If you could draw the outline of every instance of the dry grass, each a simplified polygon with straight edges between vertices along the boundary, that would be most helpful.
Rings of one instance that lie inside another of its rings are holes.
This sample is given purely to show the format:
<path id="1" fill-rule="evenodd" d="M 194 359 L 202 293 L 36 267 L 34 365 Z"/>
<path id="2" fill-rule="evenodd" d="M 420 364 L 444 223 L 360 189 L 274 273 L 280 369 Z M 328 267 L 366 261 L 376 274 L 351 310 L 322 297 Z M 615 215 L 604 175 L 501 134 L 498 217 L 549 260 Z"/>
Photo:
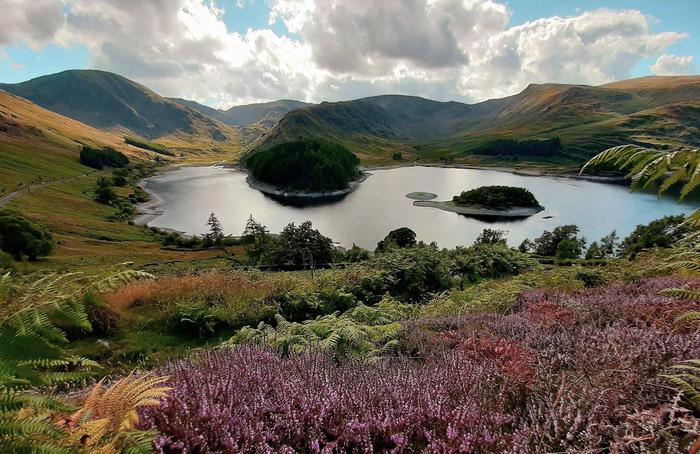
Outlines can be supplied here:
<path id="1" fill-rule="evenodd" d="M 250 302 L 263 299 L 281 293 L 308 288 L 312 285 L 311 281 L 297 274 L 287 273 L 238 272 L 226 273 L 211 271 L 199 274 L 191 274 L 180 276 L 166 276 L 151 280 L 134 282 L 121 288 L 115 292 L 103 296 L 106 302 L 115 310 L 123 310 L 135 306 L 167 305 L 193 297 L 203 298 L 211 302 L 227 303 L 232 302 Z"/>

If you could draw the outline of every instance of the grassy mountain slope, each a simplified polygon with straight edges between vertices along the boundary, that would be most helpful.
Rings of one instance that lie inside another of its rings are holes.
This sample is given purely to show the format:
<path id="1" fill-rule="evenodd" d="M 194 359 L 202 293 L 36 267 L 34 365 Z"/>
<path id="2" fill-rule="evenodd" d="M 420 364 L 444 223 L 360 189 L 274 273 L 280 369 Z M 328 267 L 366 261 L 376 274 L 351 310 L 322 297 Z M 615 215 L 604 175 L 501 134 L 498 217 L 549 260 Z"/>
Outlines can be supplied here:
<path id="1" fill-rule="evenodd" d="M 23 185 L 84 174 L 88 169 L 79 163 L 79 151 L 84 144 L 99 147 L 110 146 L 133 156 L 148 156 L 146 152 L 126 147 L 122 137 L 111 132 L 102 131 L 72 119 L 40 107 L 28 101 L 0 90 L 0 195 L 15 190 Z"/>
<path id="2" fill-rule="evenodd" d="M 179 104 L 190 108 L 230 126 L 240 126 L 259 125 L 268 128 L 273 126 L 287 113 L 295 109 L 312 105 L 301 101 L 291 100 L 280 100 L 264 103 L 258 103 L 246 105 L 235 106 L 227 110 L 222 110 L 203 105 L 194 101 L 178 98 L 168 98 Z"/>
<path id="3" fill-rule="evenodd" d="M 224 123 L 238 126 L 254 124 L 260 124 L 264 126 L 271 127 L 275 125 L 284 115 L 293 110 L 303 107 L 309 106 L 312 104 L 294 100 L 279 100 L 272 102 L 235 106 L 225 111 L 225 118 Z"/>
<path id="4" fill-rule="evenodd" d="M 55 74 L 41 77 L 17 84 L 0 84 L 1 89 L 25 98 L 45 108 L 98 128 L 105 129 L 125 130 L 149 138 L 155 138 L 172 135 L 201 137 L 220 142 L 230 139 L 231 130 L 213 119 L 199 112 L 180 105 L 157 94 L 151 90 L 119 75 L 103 71 L 89 70 L 71 70 Z"/>
<path id="5" fill-rule="evenodd" d="M 68 265 L 93 271 L 97 265 L 132 261 L 140 263 L 203 259 L 218 255 L 210 251 L 191 253 L 163 250 L 148 228 L 107 220 L 116 211 L 113 206 L 97 203 L 92 199 L 97 177 L 110 175 L 111 170 L 97 171 L 80 164 L 79 153 L 83 144 L 98 147 L 111 146 L 129 155 L 132 160 L 145 162 L 156 157 L 156 153 L 126 145 L 121 134 L 101 130 L 43 108 L 31 102 L 0 90 L 0 208 L 16 209 L 33 220 L 39 222 L 50 230 L 56 242 L 55 254 L 49 259 L 37 264 L 25 264 L 30 270 L 32 266 L 64 267 Z M 121 196 L 127 196 L 130 188 L 115 188 Z M 17 197 L 8 198 L 11 193 Z"/>
<path id="6" fill-rule="evenodd" d="M 453 102 L 443 103 L 415 97 L 389 95 L 335 103 L 324 103 L 292 111 L 254 144 L 254 148 L 263 148 L 278 142 L 301 136 L 318 136 L 329 137 L 344 144 L 361 155 L 379 155 L 387 159 L 395 150 L 404 151 L 413 156 L 431 158 L 448 155 L 460 158 L 478 146 L 500 138 L 521 139 L 561 136 L 564 147 L 562 158 L 574 161 L 586 158 L 608 147 L 625 141 L 650 142 L 669 139 L 699 144 L 696 107 L 700 100 L 700 76 L 682 77 L 650 77 L 619 82 L 598 87 L 560 84 L 533 84 L 517 95 L 470 105 Z"/>

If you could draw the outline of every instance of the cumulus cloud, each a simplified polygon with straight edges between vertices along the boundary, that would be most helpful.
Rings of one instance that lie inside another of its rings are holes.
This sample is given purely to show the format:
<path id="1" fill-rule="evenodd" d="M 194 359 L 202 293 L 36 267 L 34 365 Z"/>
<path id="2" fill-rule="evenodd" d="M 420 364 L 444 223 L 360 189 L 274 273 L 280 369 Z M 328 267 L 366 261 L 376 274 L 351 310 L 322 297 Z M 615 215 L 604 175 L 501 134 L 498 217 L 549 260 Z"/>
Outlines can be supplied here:
<path id="1" fill-rule="evenodd" d="M 228 31 L 223 20 L 223 11 L 214 4 L 200 0 L 69 0 L 69 7 L 66 17 L 66 28 L 61 36 L 62 41 L 82 43 L 90 49 L 94 67 L 119 73 L 139 81 L 165 95 L 185 97 L 201 101 L 212 100 L 217 105 L 228 106 L 242 102 L 291 96 L 307 99 L 317 71 L 305 65 L 310 59 L 310 50 L 304 43 L 274 34 L 271 30 L 250 30 L 244 34 Z"/>
<path id="2" fill-rule="evenodd" d="M 211 0 L 7 0 L 13 5 L 0 18 L 0 46 L 24 42 L 36 47 L 49 43 L 61 45 L 82 44 L 90 50 L 93 67 L 123 74 L 165 95 L 190 98 L 223 107 L 241 103 L 293 97 L 311 101 L 349 99 L 389 92 L 419 95 L 444 100 L 474 101 L 516 93 L 532 82 L 603 83 L 627 77 L 632 67 L 644 58 L 662 54 L 668 46 L 686 36 L 675 32 L 651 33 L 647 16 L 635 10 L 595 10 L 568 17 L 550 17 L 510 27 L 511 12 L 503 1 L 486 0 L 270 0 L 270 23 L 282 22 L 290 32 L 289 36 L 276 34 L 269 28 L 253 29 L 240 33 L 227 29 L 220 6 Z M 661 70 L 673 62 L 661 59 L 654 66 Z M 228 13 L 236 15 L 238 7 Z"/>
<path id="3" fill-rule="evenodd" d="M 18 42 L 23 42 L 34 48 L 38 48 L 53 38 L 64 25 L 64 20 L 61 0 L 5 0 L 3 3 L 2 14 L 0 14 L 0 46 L 8 45 Z"/>
<path id="4" fill-rule="evenodd" d="M 320 66 L 336 73 L 368 75 L 383 75 L 389 73 L 400 63 L 428 69 L 468 65 L 469 57 L 466 44 L 482 35 L 500 31 L 506 24 L 510 15 L 503 5 L 487 1 L 466 2 L 459 0 L 359 0 L 352 2 L 337 0 L 318 0 L 311 2 L 304 0 L 279 0 L 273 5 L 272 12 L 273 18 L 281 18 L 289 29 L 302 35 L 307 43 L 312 47 L 314 61 Z"/>
<path id="5" fill-rule="evenodd" d="M 476 99 L 508 95 L 522 89 L 529 83 L 542 83 L 547 82 L 601 84 L 629 77 L 631 69 L 642 59 L 659 53 L 675 42 L 686 37 L 683 33 L 668 32 L 652 34 L 649 30 L 648 18 L 638 11 L 629 10 L 617 11 L 602 9 L 594 11 L 585 12 L 577 16 L 544 18 L 507 29 L 475 44 L 472 54 L 476 56 L 470 67 L 465 67 L 459 82 L 461 92 L 467 96 Z"/>
<path id="6" fill-rule="evenodd" d="M 683 75 L 694 74 L 696 70 L 693 56 L 681 56 L 670 54 L 664 54 L 659 56 L 655 63 L 650 66 L 650 70 L 657 75 Z"/>

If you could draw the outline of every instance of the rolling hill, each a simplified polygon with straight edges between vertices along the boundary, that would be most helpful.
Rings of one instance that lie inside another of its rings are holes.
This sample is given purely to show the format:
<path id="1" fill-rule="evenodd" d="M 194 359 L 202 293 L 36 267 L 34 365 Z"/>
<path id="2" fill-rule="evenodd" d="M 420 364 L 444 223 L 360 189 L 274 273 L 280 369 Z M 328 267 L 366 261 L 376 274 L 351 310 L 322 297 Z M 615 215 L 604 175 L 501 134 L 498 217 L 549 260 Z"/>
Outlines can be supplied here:
<path id="1" fill-rule="evenodd" d="M 465 155 L 478 146 L 503 138 L 521 140 L 560 136 L 563 144 L 562 159 L 581 160 L 611 146 L 625 142 L 652 143 L 658 141 L 672 141 L 700 144 L 696 111 L 700 105 L 700 76 L 680 77 L 648 77 L 599 86 L 556 84 L 532 84 L 520 93 L 506 98 L 490 100 L 471 105 L 455 102 L 439 102 L 411 96 L 387 95 L 334 103 L 323 103 L 291 111 L 275 126 L 254 143 L 253 149 L 265 148 L 272 144 L 302 136 L 321 136 L 339 141 L 361 155 L 388 156 L 398 150 L 413 156 L 430 158 Z"/>
<path id="2" fill-rule="evenodd" d="M 0 84 L 1 89 L 30 100 L 42 107 L 100 129 L 124 135 L 139 135 L 185 152 L 228 153 L 235 156 L 245 144 L 250 151 L 265 148 L 277 143 L 302 137 L 319 136 L 342 143 L 363 158 L 385 160 L 400 150 L 406 157 L 430 159 L 466 157 L 496 141 L 506 139 L 514 142 L 540 140 L 557 136 L 561 138 L 561 148 L 549 157 L 559 161 L 578 162 L 608 147 L 627 142 L 643 143 L 672 142 L 700 145 L 700 127 L 698 123 L 700 104 L 700 76 L 643 77 L 599 86 L 556 84 L 532 84 L 516 95 L 473 104 L 435 101 L 414 96 L 384 95 L 348 101 L 311 104 L 289 100 L 238 106 L 225 110 L 218 110 L 189 100 L 162 97 L 146 87 L 112 73 L 89 70 L 71 70 L 15 84 Z M 507 158 L 519 159 L 518 151 L 513 151 Z"/>
<path id="3" fill-rule="evenodd" d="M 149 153 L 125 145 L 122 137 L 111 132 L 99 130 L 88 125 L 40 107 L 22 98 L 0 91 L 0 196 L 25 184 L 75 176 L 90 170 L 79 163 L 79 151 L 83 145 L 98 147 L 110 146 L 134 157 L 148 158 Z"/>
<path id="4" fill-rule="evenodd" d="M 222 110 L 203 105 L 196 102 L 179 98 L 168 98 L 172 101 L 197 111 L 230 126 L 240 126 L 259 125 L 266 128 L 271 128 L 287 113 L 295 109 L 313 105 L 302 101 L 290 100 L 280 100 L 269 102 L 235 106 L 227 110 Z"/>
<path id="5" fill-rule="evenodd" d="M 40 77 L 16 84 L 0 84 L 0 89 L 27 99 L 40 106 L 97 128 L 136 134 L 151 139 L 167 136 L 191 136 L 222 142 L 236 136 L 235 131 L 201 112 L 183 106 L 159 95 L 144 86 L 116 74 L 94 70 L 70 70 L 59 73 Z"/>

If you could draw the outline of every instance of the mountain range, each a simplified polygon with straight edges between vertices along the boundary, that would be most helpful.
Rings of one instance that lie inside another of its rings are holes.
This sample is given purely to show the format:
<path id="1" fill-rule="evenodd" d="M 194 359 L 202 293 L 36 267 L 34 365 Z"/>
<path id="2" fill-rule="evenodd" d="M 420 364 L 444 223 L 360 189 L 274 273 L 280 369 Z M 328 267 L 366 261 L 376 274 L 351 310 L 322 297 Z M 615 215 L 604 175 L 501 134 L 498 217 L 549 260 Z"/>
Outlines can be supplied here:
<path id="1" fill-rule="evenodd" d="M 255 145 L 258 149 L 299 136 L 320 135 L 343 143 L 354 151 L 371 155 L 383 155 L 399 150 L 418 156 L 435 157 L 452 154 L 464 154 L 484 144 L 501 139 L 521 140 L 560 137 L 565 155 L 576 160 L 586 158 L 610 146 L 625 142 L 655 143 L 660 142 L 679 142 L 700 145 L 700 76 L 684 76 L 680 77 L 647 77 L 598 86 L 555 84 L 532 84 L 520 93 L 509 97 L 472 104 L 453 102 L 440 102 L 409 96 L 385 95 L 344 102 L 324 103 L 291 111 L 279 123 L 260 138 Z"/>
<path id="2" fill-rule="evenodd" d="M 284 100 L 233 107 L 227 110 L 220 110 L 184 99 L 163 97 L 144 86 L 113 73 L 91 70 L 71 70 L 15 84 L 0 84 L 0 89 L 31 101 L 41 107 L 99 129 L 121 135 L 132 134 L 187 148 L 190 143 L 216 150 L 223 144 L 253 150 L 298 137 L 318 136 L 343 143 L 362 158 L 388 159 L 399 150 L 404 156 L 431 159 L 467 156 L 499 140 L 530 141 L 558 137 L 561 141 L 561 158 L 580 161 L 610 146 L 626 142 L 700 144 L 700 76 L 645 77 L 598 86 L 558 84 L 532 84 L 516 95 L 477 103 L 441 102 L 413 96 L 385 95 L 347 101 L 312 104 L 291 100 Z"/>
<path id="3" fill-rule="evenodd" d="M 221 110 L 200 104 L 194 101 L 177 98 L 168 98 L 172 101 L 197 111 L 230 126 L 245 126 L 258 124 L 264 127 L 270 128 L 277 124 L 282 117 L 290 111 L 298 108 L 310 106 L 313 104 L 300 101 L 292 100 L 281 100 L 264 103 L 260 103 L 230 107 L 228 110 Z"/>

